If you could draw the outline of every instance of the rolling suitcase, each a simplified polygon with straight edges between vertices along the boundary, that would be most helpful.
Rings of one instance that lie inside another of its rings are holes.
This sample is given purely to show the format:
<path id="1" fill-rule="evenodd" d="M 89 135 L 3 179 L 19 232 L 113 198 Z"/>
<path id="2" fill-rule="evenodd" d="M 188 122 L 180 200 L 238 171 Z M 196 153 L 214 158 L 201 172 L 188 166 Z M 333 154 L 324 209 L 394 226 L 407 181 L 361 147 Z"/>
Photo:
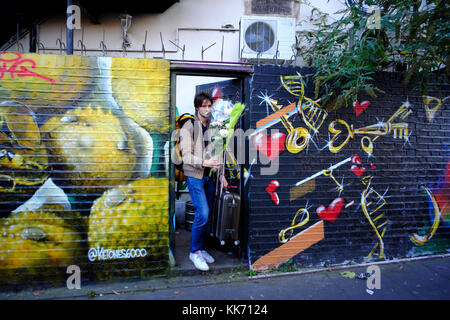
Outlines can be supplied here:
<path id="1" fill-rule="evenodd" d="M 216 202 L 215 210 L 212 221 L 213 225 L 213 235 L 219 239 L 221 245 L 225 245 L 227 240 L 232 240 L 235 245 L 239 245 L 240 241 L 239 240 L 240 204 L 240 197 L 238 194 L 228 191 L 224 191 L 221 195 Z"/>
<path id="2" fill-rule="evenodd" d="M 236 246 L 240 244 L 239 235 L 241 197 L 238 194 L 227 190 L 223 191 L 222 184 L 220 188 L 220 193 L 218 193 L 218 178 L 216 184 L 216 193 L 214 209 L 212 219 L 212 236 L 216 237 L 219 240 L 221 245 L 225 245 L 226 241 L 231 240 Z"/>

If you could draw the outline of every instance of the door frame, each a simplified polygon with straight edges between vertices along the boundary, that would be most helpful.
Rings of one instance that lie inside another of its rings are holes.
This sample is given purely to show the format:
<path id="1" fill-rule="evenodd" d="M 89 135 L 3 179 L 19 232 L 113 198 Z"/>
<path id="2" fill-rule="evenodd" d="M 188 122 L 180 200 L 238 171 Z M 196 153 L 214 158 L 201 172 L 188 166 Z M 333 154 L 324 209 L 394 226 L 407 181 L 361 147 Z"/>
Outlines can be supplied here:
<path id="1" fill-rule="evenodd" d="M 170 60 L 170 87 L 169 110 L 170 132 L 172 133 L 175 129 L 175 122 L 176 114 L 175 110 L 176 92 L 176 80 L 177 76 L 200 76 L 221 77 L 236 78 L 241 80 L 242 102 L 249 107 L 250 99 L 250 79 L 253 75 L 254 69 L 252 64 L 236 63 L 214 63 L 198 61 L 190 61 Z M 241 202 L 241 224 L 240 233 L 242 241 L 239 245 L 242 258 L 248 259 L 249 253 L 247 252 L 248 234 L 248 184 L 244 186 L 244 181 L 243 174 L 246 164 L 241 164 L 241 191 L 242 195 Z M 175 211 L 175 180 L 174 182 L 175 167 L 170 156 L 172 150 L 174 146 L 174 142 L 170 140 L 168 153 L 169 159 L 169 246 L 175 258 L 175 232 L 173 222 Z M 240 126 L 244 131 L 250 128 L 250 117 L 243 114 L 240 119 Z"/>

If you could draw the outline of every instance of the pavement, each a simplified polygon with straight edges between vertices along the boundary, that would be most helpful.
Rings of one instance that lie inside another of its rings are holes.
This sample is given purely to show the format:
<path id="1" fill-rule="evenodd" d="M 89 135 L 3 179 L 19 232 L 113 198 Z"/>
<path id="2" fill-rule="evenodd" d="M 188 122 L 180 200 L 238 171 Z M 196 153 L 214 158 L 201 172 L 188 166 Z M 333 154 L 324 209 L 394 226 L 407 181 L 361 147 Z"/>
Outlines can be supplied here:
<path id="1" fill-rule="evenodd" d="M 190 232 L 183 228 L 179 228 L 175 233 L 175 250 L 174 254 L 176 263 L 171 273 L 181 276 L 191 276 L 199 273 L 189 258 L 190 246 Z M 208 248 L 208 252 L 215 258 L 216 262 L 210 265 L 210 269 L 209 273 L 217 274 L 219 273 L 230 272 L 237 268 L 242 268 L 246 263 L 246 261 L 239 258 L 236 253 L 232 248 L 223 248 L 217 243 L 213 243 L 214 245 Z"/>
<path id="2" fill-rule="evenodd" d="M 63 287 L 32 288 L 14 292 L 0 290 L 0 301 L 11 303 L 12 301 L 55 300 L 155 300 L 158 306 L 165 305 L 166 310 L 176 312 L 189 301 L 196 301 L 200 303 L 207 300 L 216 303 L 234 301 L 245 301 L 251 303 L 280 301 L 284 304 L 297 301 L 328 300 L 448 300 L 450 296 L 450 253 L 439 255 L 387 261 L 361 265 L 344 265 L 315 269 L 297 269 L 293 266 L 283 266 L 279 269 L 256 273 L 249 270 L 246 260 L 239 257 L 234 248 L 217 246 L 207 250 L 215 257 L 216 262 L 210 265 L 210 272 L 197 271 L 188 257 L 190 237 L 190 232 L 181 227 L 176 232 L 176 245 L 174 254 L 176 263 L 166 275 L 158 276 L 143 280 L 117 280 L 113 282 L 101 282 L 91 283 L 82 280 L 80 289 L 70 289 Z M 373 278 L 367 279 L 370 275 L 369 266 L 375 266 L 378 275 L 379 283 Z M 176 301 L 181 304 L 178 309 L 168 308 L 164 303 Z"/>
<path id="3" fill-rule="evenodd" d="M 182 300 L 248 301 L 277 300 L 283 301 L 306 300 L 448 300 L 450 295 L 450 254 L 383 262 L 370 265 L 379 267 L 379 288 L 373 286 L 378 283 L 372 279 L 367 280 L 367 265 L 340 266 L 311 270 L 297 270 L 289 272 L 277 272 L 253 274 L 244 265 L 236 265 L 230 270 L 226 268 L 221 272 L 217 266 L 214 272 L 205 272 L 195 271 L 189 274 L 174 274 L 164 277 L 158 277 L 150 280 L 110 282 L 82 285 L 81 289 L 53 288 L 42 290 L 26 290 L 18 292 L 0 292 L 0 300 L 168 300 L 173 301 Z"/>

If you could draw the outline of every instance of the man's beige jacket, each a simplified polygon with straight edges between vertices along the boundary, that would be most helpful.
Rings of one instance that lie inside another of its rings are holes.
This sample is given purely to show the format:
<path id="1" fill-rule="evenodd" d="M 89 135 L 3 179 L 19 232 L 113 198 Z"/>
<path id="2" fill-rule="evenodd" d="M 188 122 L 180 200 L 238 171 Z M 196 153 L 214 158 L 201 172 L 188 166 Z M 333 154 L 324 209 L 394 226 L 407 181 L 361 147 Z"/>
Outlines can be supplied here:
<path id="1" fill-rule="evenodd" d="M 181 129 L 180 134 L 180 143 L 183 165 L 183 171 L 186 176 L 202 179 L 204 172 L 203 161 L 205 158 L 205 154 L 204 141 L 210 141 L 209 130 L 207 130 L 204 138 L 201 121 L 194 115 L 194 121 L 186 121 L 186 122 Z"/>

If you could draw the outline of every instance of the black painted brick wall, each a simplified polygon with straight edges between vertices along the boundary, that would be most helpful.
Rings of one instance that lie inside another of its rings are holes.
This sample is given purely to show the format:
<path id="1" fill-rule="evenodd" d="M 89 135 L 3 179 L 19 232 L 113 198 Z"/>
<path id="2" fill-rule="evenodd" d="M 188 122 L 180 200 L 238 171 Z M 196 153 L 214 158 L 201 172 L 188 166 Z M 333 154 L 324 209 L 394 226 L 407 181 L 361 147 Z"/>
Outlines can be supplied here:
<path id="1" fill-rule="evenodd" d="M 297 210 L 308 205 L 311 220 L 304 226 L 294 230 L 294 235 L 321 220 L 315 211 L 320 204 L 326 207 L 339 195 L 332 180 L 322 175 L 316 179 L 315 191 L 291 202 L 289 198 L 290 189 L 296 182 L 358 153 L 366 172 L 359 178 L 350 169 L 350 162 L 332 172 L 338 181 L 344 180 L 344 190 L 341 194 L 347 204 L 355 201 L 353 205 L 343 209 L 334 223 L 324 221 L 325 238 L 293 258 L 296 265 L 305 267 L 345 263 L 350 261 L 360 263 L 364 260 L 377 242 L 376 235 L 360 208 L 361 194 L 365 187 L 360 181 L 364 176 L 373 176 L 371 185 L 387 202 L 383 208 L 389 221 L 384 240 L 386 260 L 424 254 L 442 253 L 450 249 L 448 219 L 443 221 L 433 238 L 424 246 L 419 248 L 409 238 L 414 233 L 424 234 L 431 225 L 428 209 L 429 201 L 421 186 L 426 186 L 436 192 L 444 192 L 444 181 L 450 153 L 448 100 L 444 101 L 431 123 L 427 119 L 422 94 L 403 85 L 401 75 L 392 73 L 378 73 L 376 77 L 376 86 L 385 91 L 377 99 L 361 96 L 360 101 L 369 100 L 371 104 L 358 118 L 352 106 L 329 113 L 314 140 L 315 144 L 310 141 L 308 148 L 296 154 L 284 150 L 279 157 L 279 172 L 272 176 L 260 176 L 260 167 L 270 167 L 256 162 L 251 171 L 252 177 L 249 182 L 249 258 L 251 263 L 281 245 L 277 234 L 283 229 L 290 226 Z M 341 119 L 357 128 L 363 127 L 387 120 L 406 100 L 411 104 L 412 112 L 403 122 L 408 123 L 410 137 L 408 141 L 393 138 L 393 134 L 381 136 L 374 142 L 373 154 L 370 158 L 361 147 L 361 135 L 356 135 L 339 153 L 333 153 L 326 147 L 329 137 L 328 126 L 332 120 Z M 251 128 L 256 129 L 256 122 L 267 116 L 266 106 L 260 96 L 268 95 L 285 107 L 298 99 L 284 89 L 280 81 L 280 75 L 294 75 L 297 70 L 303 75 L 312 74 L 312 69 L 305 68 L 266 65 L 256 66 L 251 85 L 249 113 Z M 441 85 L 434 81 L 428 95 L 442 99 L 450 94 L 450 85 Z M 278 192 L 280 203 L 276 206 L 265 189 L 273 178 L 281 183 Z M 314 100 L 314 82 L 309 78 L 304 95 Z M 307 127 L 297 114 L 290 118 L 294 127 Z M 267 131 L 269 136 L 272 128 L 288 134 L 281 122 Z M 268 114 L 273 113 L 269 105 Z"/>

